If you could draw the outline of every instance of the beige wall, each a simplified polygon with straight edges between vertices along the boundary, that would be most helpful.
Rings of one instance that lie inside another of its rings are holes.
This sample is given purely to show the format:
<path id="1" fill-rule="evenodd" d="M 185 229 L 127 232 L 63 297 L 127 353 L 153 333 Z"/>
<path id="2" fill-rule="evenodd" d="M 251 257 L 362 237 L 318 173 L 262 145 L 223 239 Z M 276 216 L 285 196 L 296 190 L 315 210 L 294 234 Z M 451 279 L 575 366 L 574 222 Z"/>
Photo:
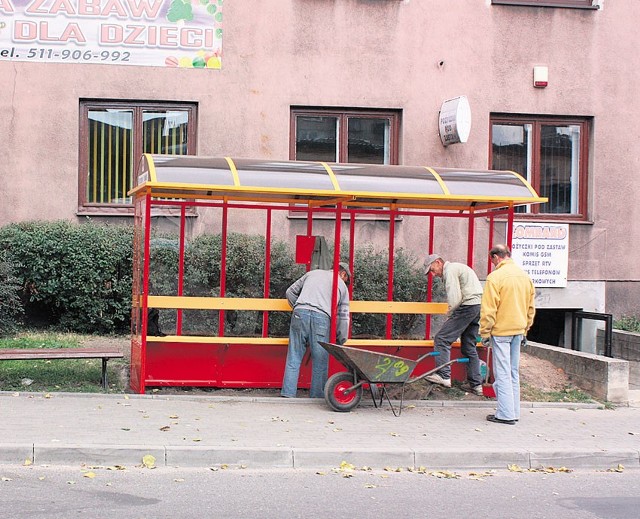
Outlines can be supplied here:
<path id="1" fill-rule="evenodd" d="M 636 173 L 640 165 L 637 141 L 640 129 L 637 87 L 640 83 L 639 31 L 640 1 L 604 0 L 600 10 L 491 6 L 489 0 L 340 0 L 236 0 L 224 4 L 223 67 L 221 71 L 124 66 L 51 64 L 0 61 L 1 112 L 0 131 L 5 149 L 0 164 L 0 224 L 29 219 L 77 219 L 79 98 L 192 101 L 199 105 L 198 154 L 288 159 L 290 109 L 291 105 L 392 108 L 402 110 L 401 164 L 487 168 L 490 112 L 592 116 L 594 121 L 591 135 L 589 224 L 571 225 L 569 276 L 572 281 L 615 281 L 615 304 L 606 304 L 623 314 L 640 299 L 640 262 L 631 250 L 640 239 L 640 186 Z M 459 95 L 468 96 L 474 118 L 468 143 L 442 148 L 436 122 L 442 100 Z M 420 229 L 407 222 L 398 224 L 398 245 L 421 250 Z M 533 65 L 549 66 L 549 86 L 545 89 L 532 88 Z M 360 231 L 373 241 L 384 224 L 366 223 Z M 192 224 L 195 231 L 211 225 L 214 217 L 203 217 Z M 299 232 L 284 220 L 282 228 L 291 235 Z M 464 262 L 465 256 L 457 248 L 450 255 Z M 461 235 L 462 252 L 467 239 Z"/>

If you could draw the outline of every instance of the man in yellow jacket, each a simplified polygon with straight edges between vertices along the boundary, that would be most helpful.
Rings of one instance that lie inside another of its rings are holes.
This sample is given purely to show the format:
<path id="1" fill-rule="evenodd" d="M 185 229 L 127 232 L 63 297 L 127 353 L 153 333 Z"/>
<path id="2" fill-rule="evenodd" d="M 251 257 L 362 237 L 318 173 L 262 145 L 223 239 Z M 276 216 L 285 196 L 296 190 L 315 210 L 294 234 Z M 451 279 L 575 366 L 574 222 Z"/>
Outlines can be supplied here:
<path id="1" fill-rule="evenodd" d="M 494 266 L 494 271 L 487 277 L 481 301 L 480 332 L 484 343 L 492 345 L 493 353 L 494 388 L 497 400 L 496 412 L 487 416 L 487 420 L 496 423 L 515 425 L 520 416 L 520 394 L 519 365 L 521 344 L 526 344 L 526 335 L 533 322 L 535 311 L 534 301 L 535 291 L 530 276 L 512 261 L 509 247 L 501 244 L 492 248 L 489 253 L 489 259 Z"/>

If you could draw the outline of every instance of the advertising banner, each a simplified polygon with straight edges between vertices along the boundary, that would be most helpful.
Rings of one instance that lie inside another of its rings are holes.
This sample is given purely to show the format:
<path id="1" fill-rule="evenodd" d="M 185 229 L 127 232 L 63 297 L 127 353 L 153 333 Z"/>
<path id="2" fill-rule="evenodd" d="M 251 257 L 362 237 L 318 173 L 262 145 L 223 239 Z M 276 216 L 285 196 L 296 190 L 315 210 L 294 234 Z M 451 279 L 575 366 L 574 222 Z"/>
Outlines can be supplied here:
<path id="1" fill-rule="evenodd" d="M 514 222 L 512 246 L 512 257 L 530 276 L 535 287 L 566 287 L 568 274 L 568 242 L 569 228 L 568 224 L 559 224 L 520 222 Z"/>
<path id="2" fill-rule="evenodd" d="M 21 61 L 45 63 L 83 63 L 221 69 L 222 29 L 222 0 L 118 0 L 0 0 L 0 61 Z"/>

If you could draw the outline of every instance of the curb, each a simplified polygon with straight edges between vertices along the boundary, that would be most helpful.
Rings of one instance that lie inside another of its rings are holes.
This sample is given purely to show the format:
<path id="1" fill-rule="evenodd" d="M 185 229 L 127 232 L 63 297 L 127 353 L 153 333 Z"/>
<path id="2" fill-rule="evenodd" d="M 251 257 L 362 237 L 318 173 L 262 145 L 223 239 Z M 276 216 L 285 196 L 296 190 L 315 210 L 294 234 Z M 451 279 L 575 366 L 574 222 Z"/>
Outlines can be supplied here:
<path id="1" fill-rule="evenodd" d="M 516 465 L 524 470 L 544 467 L 607 470 L 621 465 L 629 469 L 640 468 L 640 451 L 623 449 L 604 451 L 581 449 L 557 451 L 553 450 L 504 449 L 421 449 L 377 449 L 373 448 L 346 450 L 323 448 L 261 448 L 193 447 L 150 445 L 86 445 L 0 444 L 0 465 L 28 464 L 49 466 L 120 467 L 129 469 L 142 466 L 143 456 L 153 455 L 157 467 L 178 468 L 295 469 L 326 469 L 337 468 L 345 461 L 357 467 L 368 467 L 381 470 L 386 468 L 412 470 L 489 470 L 506 469 L 511 465 Z"/>
<path id="2" fill-rule="evenodd" d="M 324 399 L 267 397 L 238 396 L 194 395 L 171 395 L 111 393 L 35 392 L 18 392 L 0 391 L 0 397 L 67 398 L 103 398 L 114 399 L 182 401 L 263 403 L 290 405 L 326 405 Z M 495 408 L 495 400 L 488 400 L 482 401 L 432 400 L 403 400 L 403 408 L 412 406 L 417 407 Z M 579 409 L 604 409 L 604 404 L 596 402 L 578 402 L 574 403 L 568 402 L 521 402 L 521 408 L 556 408 Z M 375 407 L 373 400 L 363 400 L 359 403 L 359 407 Z M 391 400 L 395 408 L 400 405 L 400 400 Z M 383 402 L 381 408 L 389 408 L 389 403 Z"/>

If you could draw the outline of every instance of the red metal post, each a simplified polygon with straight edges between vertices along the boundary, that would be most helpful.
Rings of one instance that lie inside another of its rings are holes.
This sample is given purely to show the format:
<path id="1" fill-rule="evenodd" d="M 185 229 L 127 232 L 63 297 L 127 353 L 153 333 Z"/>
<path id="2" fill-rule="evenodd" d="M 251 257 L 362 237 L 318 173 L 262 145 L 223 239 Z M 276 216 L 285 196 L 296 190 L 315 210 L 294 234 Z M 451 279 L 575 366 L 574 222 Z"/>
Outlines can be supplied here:
<path id="1" fill-rule="evenodd" d="M 312 236 L 313 230 L 313 210 L 310 205 L 307 209 L 307 236 Z M 311 267 L 311 262 L 309 262 L 306 266 L 306 272 L 310 271 Z"/>
<path id="2" fill-rule="evenodd" d="M 337 314 L 338 290 L 338 276 L 339 270 L 338 266 L 340 259 L 341 231 L 342 207 L 342 202 L 336 205 L 335 220 L 334 256 L 333 267 L 332 293 L 331 306 L 332 310 L 330 332 L 330 342 L 335 343 L 337 334 Z"/>
<path id="3" fill-rule="evenodd" d="M 182 204 L 180 218 L 179 251 L 179 262 L 177 296 L 183 296 L 184 272 L 185 239 L 186 215 L 186 206 Z M 176 332 L 178 336 L 182 335 L 182 309 L 178 309 L 177 313 Z"/>
<path id="4" fill-rule="evenodd" d="M 393 301 L 394 262 L 394 252 L 395 230 L 395 210 L 391 208 L 389 215 L 389 234 L 388 257 L 388 286 L 387 301 Z M 387 314 L 386 319 L 386 324 L 385 337 L 390 340 L 392 336 L 393 320 L 393 314 Z"/>
<path id="5" fill-rule="evenodd" d="M 494 229 L 495 223 L 494 218 L 494 214 L 490 212 L 489 217 L 489 240 L 488 249 L 489 251 L 493 247 Z M 489 274 L 490 273 L 492 269 L 492 265 L 491 261 L 487 260 L 487 274 Z"/>
<path id="6" fill-rule="evenodd" d="M 513 232 L 514 216 L 514 208 L 513 203 L 510 203 L 508 210 L 507 229 L 507 245 L 511 251 L 512 245 Z"/>
<path id="7" fill-rule="evenodd" d="M 271 230 L 272 210 L 268 208 L 266 216 L 265 248 L 265 265 L 263 298 L 269 298 L 270 292 L 270 267 L 271 245 Z M 262 337 L 267 337 L 268 333 L 269 315 L 268 311 L 263 311 Z"/>
<path id="8" fill-rule="evenodd" d="M 145 391 L 146 383 L 146 360 L 147 338 L 148 314 L 149 278 L 150 264 L 151 206 L 152 197 L 147 191 L 145 203 L 144 253 L 143 258 L 143 282 L 142 305 L 142 330 L 140 360 L 140 384 L 139 391 L 142 395 Z"/>
<path id="9" fill-rule="evenodd" d="M 433 253 L 434 241 L 434 228 L 435 218 L 432 214 L 429 218 L 429 227 L 428 250 L 429 255 Z M 427 302 L 432 302 L 433 286 L 433 276 L 427 276 Z M 429 339 L 431 331 L 431 314 L 426 315 L 425 334 L 425 339 Z"/>
<path id="10" fill-rule="evenodd" d="M 349 300 L 351 301 L 353 298 L 354 276 L 355 276 L 354 268 L 355 246 L 355 213 L 351 212 L 350 215 L 350 225 L 349 248 L 349 268 L 352 275 L 350 282 L 349 289 Z M 349 319 L 349 325 L 348 336 L 351 337 L 352 327 L 352 319 Z"/>
<path id="11" fill-rule="evenodd" d="M 228 207 L 226 202 L 222 210 L 222 222 L 221 245 L 221 255 L 220 278 L 220 297 L 225 297 L 226 291 L 226 271 L 227 249 L 228 214 Z M 219 336 L 224 336 L 224 329 L 225 311 L 221 309 L 219 312 Z"/>
<path id="12" fill-rule="evenodd" d="M 469 212 L 468 229 L 468 242 L 467 265 L 471 268 L 473 268 L 473 263 L 474 241 L 475 221 L 474 208 L 472 207 Z"/>

